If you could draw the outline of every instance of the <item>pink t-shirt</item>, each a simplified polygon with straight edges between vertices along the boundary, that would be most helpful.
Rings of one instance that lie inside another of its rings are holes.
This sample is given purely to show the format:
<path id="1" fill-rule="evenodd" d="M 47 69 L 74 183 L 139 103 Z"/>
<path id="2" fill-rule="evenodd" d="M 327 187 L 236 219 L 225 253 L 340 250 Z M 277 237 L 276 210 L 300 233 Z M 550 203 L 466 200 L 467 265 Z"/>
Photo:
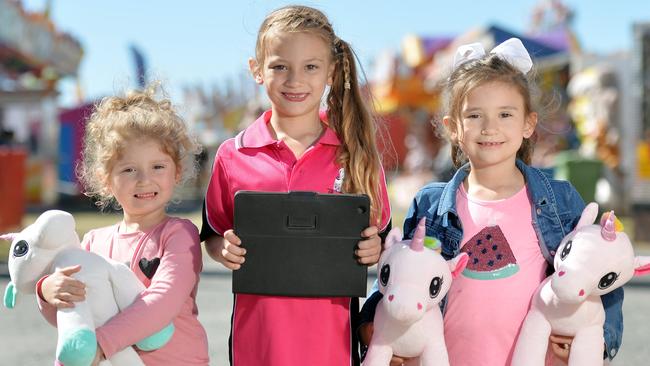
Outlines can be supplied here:
<path id="1" fill-rule="evenodd" d="M 81 244 L 84 249 L 129 265 L 131 269 L 147 288 L 129 307 L 112 318 L 96 330 L 98 342 L 107 357 L 122 349 L 135 343 L 161 329 L 173 321 L 175 331 L 170 341 L 159 350 L 148 352 L 138 352 L 145 365 L 209 365 L 208 348 L 206 332 L 197 319 L 198 311 L 195 301 L 200 273 L 202 268 L 202 255 L 197 228 L 190 220 L 170 217 L 150 230 L 130 233 L 118 233 L 119 224 L 89 231 L 85 236 Z M 56 325 L 55 308 L 39 298 L 39 305 L 44 315 L 52 324 Z"/>
<path id="2" fill-rule="evenodd" d="M 309 298 L 265 296 L 237 294 L 234 301 L 232 332 L 232 362 L 233 366 L 296 365 L 325 366 L 350 364 L 352 339 L 351 302 L 357 300 L 345 297 L 325 298 Z M 206 215 L 209 224 L 214 231 L 221 234 L 233 227 L 233 199 L 236 192 L 242 190 L 285 192 L 298 190 L 325 193 L 340 192 L 341 168 L 336 162 L 336 155 L 340 142 L 334 131 L 327 127 L 319 139 L 297 160 L 284 142 L 273 139 L 267 127 L 272 113 L 268 110 L 250 126 L 236 137 L 223 143 L 217 153 L 206 197 Z M 383 209 L 380 231 L 387 226 L 390 216 L 390 209 L 383 172 L 379 176 Z"/>
<path id="3" fill-rule="evenodd" d="M 541 253 L 538 240 L 532 225 L 531 208 L 526 187 L 508 199 L 493 201 L 482 201 L 469 197 L 461 184 L 456 195 L 458 214 L 463 226 L 463 236 L 461 250 L 470 256 L 468 266 L 461 276 L 454 279 L 448 294 L 448 302 L 444 318 L 445 336 L 451 366 L 490 366 L 509 365 L 520 328 L 529 308 L 531 298 L 538 286 L 545 277 L 546 262 Z"/>

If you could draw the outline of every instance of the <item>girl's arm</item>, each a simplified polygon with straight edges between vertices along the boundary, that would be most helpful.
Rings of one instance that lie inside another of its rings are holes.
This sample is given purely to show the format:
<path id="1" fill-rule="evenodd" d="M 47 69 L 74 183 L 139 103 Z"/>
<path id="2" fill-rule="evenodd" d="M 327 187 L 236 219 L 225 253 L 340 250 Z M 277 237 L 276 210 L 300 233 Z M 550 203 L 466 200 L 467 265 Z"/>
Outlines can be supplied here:
<path id="1" fill-rule="evenodd" d="M 42 285 L 43 281 L 49 277 L 49 275 L 42 278 L 37 282 L 36 287 L 36 297 L 39 311 L 43 317 L 49 323 L 55 327 L 57 327 L 57 321 L 56 316 L 57 308 L 53 305 L 49 304 L 44 298 L 42 291 Z"/>
<path id="2" fill-rule="evenodd" d="M 221 145 L 216 155 L 212 172 L 204 200 L 202 214 L 202 222 L 200 236 L 201 241 L 206 241 L 210 238 L 217 236 L 222 238 L 225 234 L 226 230 L 233 228 L 234 204 L 234 192 L 231 191 L 229 178 L 223 155 L 227 155 L 229 141 Z"/>
<path id="3" fill-rule="evenodd" d="M 356 253 L 359 263 L 371 266 L 378 262 L 382 249 L 381 245 L 391 227 L 391 209 L 387 189 L 383 167 L 380 167 L 380 173 L 379 182 L 381 205 L 381 221 L 365 229 L 361 234 L 364 239 L 358 242 Z"/>
<path id="4" fill-rule="evenodd" d="M 162 329 L 175 319 L 179 313 L 197 285 L 198 277 L 202 267 L 201 250 L 199 243 L 198 232 L 195 226 L 188 222 L 181 221 L 172 223 L 162 232 L 160 240 L 164 248 L 160 264 L 148 287 L 132 304 L 96 330 L 98 342 L 106 358 L 110 358 L 114 353 L 143 339 Z"/>
<path id="5" fill-rule="evenodd" d="M 359 319 L 359 331 L 366 323 L 372 323 L 374 319 L 376 308 L 379 302 L 383 297 L 383 296 L 379 291 L 375 291 L 367 298 L 360 312 Z M 360 339 L 364 345 L 368 345 L 371 337 L 364 337 L 363 332 L 359 332 Z"/>

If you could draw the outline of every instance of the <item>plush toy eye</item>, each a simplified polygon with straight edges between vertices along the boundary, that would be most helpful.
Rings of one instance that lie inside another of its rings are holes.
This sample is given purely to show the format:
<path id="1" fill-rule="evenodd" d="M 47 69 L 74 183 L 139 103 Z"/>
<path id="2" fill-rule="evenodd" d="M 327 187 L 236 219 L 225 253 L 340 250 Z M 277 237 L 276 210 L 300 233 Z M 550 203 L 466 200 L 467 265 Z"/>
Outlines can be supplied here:
<path id="1" fill-rule="evenodd" d="M 390 275 L 390 266 L 387 264 L 386 264 L 382 266 L 380 273 L 380 281 L 383 286 L 385 286 L 389 283 L 388 282 Z"/>
<path id="2" fill-rule="evenodd" d="M 572 247 L 572 242 L 570 239 L 565 245 L 561 253 L 560 258 L 563 261 L 570 252 Z"/>
<path id="3" fill-rule="evenodd" d="M 431 280 L 429 292 L 430 292 L 430 297 L 433 298 L 437 297 L 441 290 L 442 285 L 444 280 L 440 277 L 435 277 Z"/>
<path id="4" fill-rule="evenodd" d="M 13 256 L 16 257 L 21 257 L 25 255 L 28 251 L 29 250 L 29 246 L 27 242 L 23 240 L 19 240 L 15 245 L 13 249 Z"/>
<path id="5" fill-rule="evenodd" d="M 618 278 L 618 274 L 614 272 L 610 272 L 601 278 L 599 282 L 598 287 L 600 289 L 606 289 L 612 285 Z"/>

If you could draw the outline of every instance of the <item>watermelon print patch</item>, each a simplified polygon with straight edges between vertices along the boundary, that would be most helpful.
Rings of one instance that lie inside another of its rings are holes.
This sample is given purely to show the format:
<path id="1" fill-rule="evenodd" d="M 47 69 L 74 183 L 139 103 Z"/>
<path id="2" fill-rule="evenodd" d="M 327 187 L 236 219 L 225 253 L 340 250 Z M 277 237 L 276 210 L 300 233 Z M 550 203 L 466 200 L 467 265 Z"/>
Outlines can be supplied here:
<path id="1" fill-rule="evenodd" d="M 509 244 L 499 226 L 498 225 L 484 228 L 467 242 L 463 247 L 461 251 L 467 253 L 469 260 L 465 270 L 462 272 L 465 277 L 482 280 L 489 280 L 506 278 L 511 276 L 518 272 L 519 267 Z"/>

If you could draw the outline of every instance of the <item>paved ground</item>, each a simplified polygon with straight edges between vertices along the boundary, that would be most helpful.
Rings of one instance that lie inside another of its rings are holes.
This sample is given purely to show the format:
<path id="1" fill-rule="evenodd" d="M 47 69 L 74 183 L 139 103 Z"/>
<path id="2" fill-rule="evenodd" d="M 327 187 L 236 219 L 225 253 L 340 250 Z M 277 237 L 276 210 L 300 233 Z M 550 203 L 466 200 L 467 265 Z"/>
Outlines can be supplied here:
<path id="1" fill-rule="evenodd" d="M 40 317 L 33 297 L 26 297 L 18 309 L 14 310 L 0 309 L 0 348 L 4 350 L 2 365 L 13 365 L 30 366 L 51 365 L 56 343 L 56 331 Z M 200 311 L 199 319 L 207 330 L 210 343 L 211 365 L 224 366 L 228 364 L 227 341 L 228 337 L 232 302 L 230 273 L 218 265 L 206 261 L 206 267 L 202 276 L 197 300 Z M 647 340 L 650 336 L 650 278 L 640 280 L 634 280 L 626 286 L 626 299 L 624 304 L 625 320 L 625 338 L 623 347 L 612 365 L 647 365 L 650 358 L 650 348 Z M 0 285 L 3 290 L 9 278 L 1 273 L 7 271 L 3 267 L 0 271 Z"/>

